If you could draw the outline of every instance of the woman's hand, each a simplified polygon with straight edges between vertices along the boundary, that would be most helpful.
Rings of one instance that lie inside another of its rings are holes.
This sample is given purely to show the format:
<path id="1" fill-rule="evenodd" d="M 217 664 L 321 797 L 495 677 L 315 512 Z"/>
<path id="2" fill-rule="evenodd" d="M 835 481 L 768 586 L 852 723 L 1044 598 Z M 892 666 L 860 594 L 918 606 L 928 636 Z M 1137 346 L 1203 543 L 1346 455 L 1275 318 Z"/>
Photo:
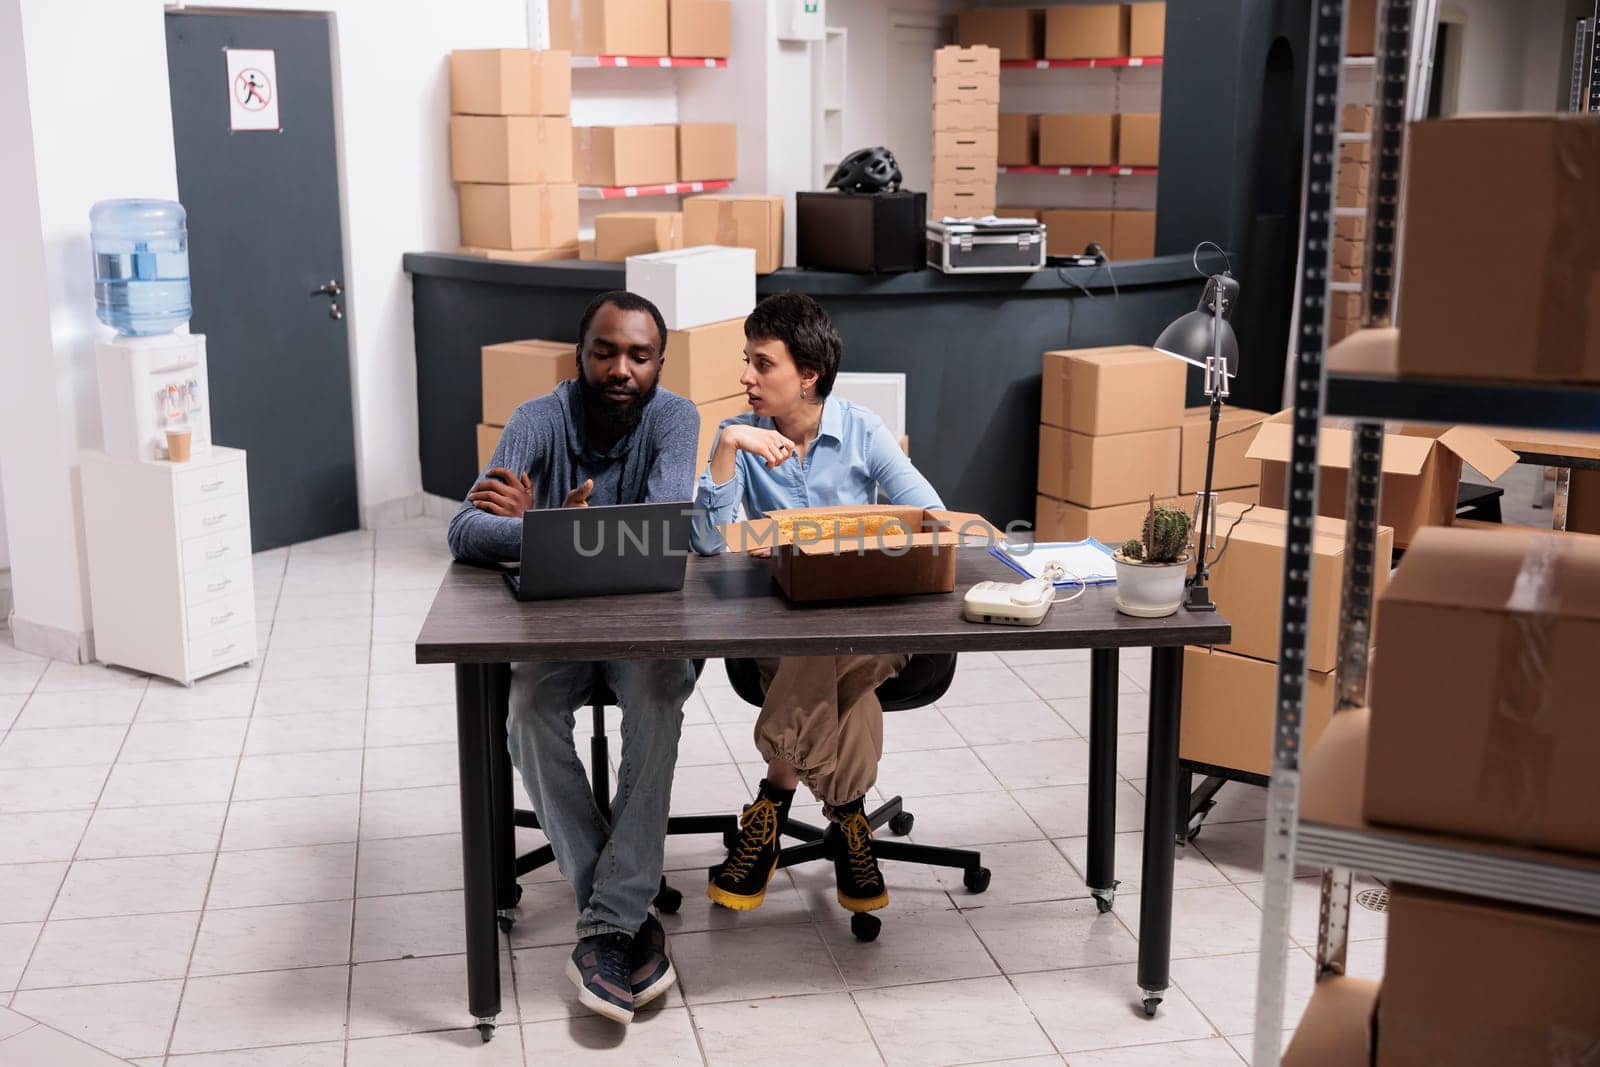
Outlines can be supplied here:
<path id="1" fill-rule="evenodd" d="M 796 454 L 797 449 L 794 443 L 777 431 L 749 425 L 735 425 L 724 428 L 722 441 L 738 450 L 749 453 L 761 459 L 770 471 Z"/>

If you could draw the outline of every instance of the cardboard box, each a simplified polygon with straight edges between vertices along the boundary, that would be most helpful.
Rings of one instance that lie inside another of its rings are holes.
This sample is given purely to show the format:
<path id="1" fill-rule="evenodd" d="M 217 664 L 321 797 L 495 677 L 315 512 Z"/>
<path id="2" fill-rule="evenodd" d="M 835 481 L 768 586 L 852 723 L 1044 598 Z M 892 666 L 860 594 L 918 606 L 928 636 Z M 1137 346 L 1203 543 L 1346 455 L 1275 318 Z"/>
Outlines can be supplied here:
<path id="1" fill-rule="evenodd" d="M 1342 112 L 1342 129 L 1347 132 L 1371 132 L 1373 119 L 1373 105 L 1351 104 L 1344 105 Z"/>
<path id="2" fill-rule="evenodd" d="M 1109 253 L 1115 260 L 1126 260 L 1154 258 L 1155 252 L 1156 211 L 1147 210 L 1117 210 L 1112 212 L 1112 245 Z"/>
<path id="3" fill-rule="evenodd" d="M 517 250 L 510 250 L 469 246 L 458 246 L 455 254 L 472 256 L 499 261 L 530 263 L 556 261 L 582 258 L 582 241 L 552 248 Z"/>
<path id="4" fill-rule="evenodd" d="M 595 242 L 593 238 L 580 238 L 578 245 L 578 259 L 586 261 L 592 261 L 596 259 L 595 250 Z"/>
<path id="5" fill-rule="evenodd" d="M 986 46 L 998 50 L 1000 60 L 1025 60 L 1039 58 L 1043 31 L 1043 15 L 1038 9 L 1011 8 L 961 11 L 957 17 L 957 44 L 962 47 Z"/>
<path id="6" fill-rule="evenodd" d="M 1362 216 L 1347 216 L 1335 217 L 1335 239 L 1358 240 L 1364 240 L 1366 233 L 1366 219 Z M 1329 296 L 1351 296 L 1355 294 L 1338 293 Z"/>
<path id="7" fill-rule="evenodd" d="M 1000 217 L 1018 219 L 1031 219 L 1039 222 L 1044 211 L 1051 210 L 1034 207 L 1010 206 L 1002 206 L 997 207 L 997 212 Z"/>
<path id="8" fill-rule="evenodd" d="M 992 178 L 986 181 L 966 182 L 933 182 L 928 211 L 931 218 L 985 216 L 993 213 L 996 205 L 995 183 Z"/>
<path id="9" fill-rule="evenodd" d="M 722 421 L 751 410 L 744 394 L 723 399 L 695 404 L 700 418 L 696 465 L 696 478 L 708 462 Z"/>
<path id="10" fill-rule="evenodd" d="M 1049 59 L 1068 59 L 1118 57 L 1129 55 L 1129 23 L 1127 11 L 1121 4 L 1083 4 L 1068 6 L 1053 6 L 1045 9 L 1043 57 Z"/>
<path id="11" fill-rule="evenodd" d="M 1187 369 L 1184 363 L 1144 346 L 1123 345 L 1095 348 L 1044 352 L 1042 363 L 1041 423 L 1089 435 L 1111 435 L 1178 427 L 1185 419 L 1184 403 Z"/>
<path id="12" fill-rule="evenodd" d="M 997 48 L 981 45 L 970 47 L 948 46 L 936 50 L 934 54 L 934 76 L 936 84 L 947 79 L 958 80 L 977 77 L 998 77 L 1000 70 L 1000 54 Z"/>
<path id="13" fill-rule="evenodd" d="M 1517 458 L 1484 431 L 1468 427 L 1453 427 L 1436 437 L 1386 434 L 1384 440 L 1380 522 L 1395 528 L 1395 547 L 1408 547 L 1422 526 L 1448 526 L 1453 519 L 1463 460 L 1492 480 L 1502 475 Z M 1291 449 L 1291 428 L 1287 411 L 1266 420 L 1245 455 L 1262 461 L 1261 502 L 1274 507 L 1285 507 L 1287 464 Z M 1319 437 L 1319 513 L 1326 516 L 1344 517 L 1352 431 L 1324 424 Z M 1362 335 L 1380 331 L 1365 330 L 1344 343 L 1353 343 Z"/>
<path id="14" fill-rule="evenodd" d="M 1600 856 L 1600 777 L 1593 772 L 1600 745 L 1600 719 L 1594 715 L 1593 660 L 1600 643 L 1600 536 L 1508 527 L 1500 531 L 1427 528 L 1417 533 L 1383 600 L 1376 633 L 1383 652 L 1373 673 L 1364 814 L 1369 821 Z"/>
<path id="15" fill-rule="evenodd" d="M 1575 532 L 1600 533 L 1600 471 L 1586 470 L 1573 470 L 1569 490 L 1569 500 L 1567 518 L 1567 529 Z"/>
<path id="16" fill-rule="evenodd" d="M 452 51 L 450 59 L 451 112 L 455 114 L 492 115 L 567 115 L 570 109 L 571 75 L 571 55 L 563 51 L 535 51 L 527 49 L 475 49 Z"/>
<path id="17" fill-rule="evenodd" d="M 1039 117 L 1039 163 L 1046 166 L 1111 165 L 1116 163 L 1117 114 L 1046 114 Z"/>
<path id="18" fill-rule="evenodd" d="M 506 426 L 517 407 L 528 400 L 550 393 L 560 382 L 576 377 L 578 364 L 576 344 L 538 340 L 524 340 L 482 347 L 482 422 L 496 426 Z"/>
<path id="19" fill-rule="evenodd" d="M 946 103 L 983 105 L 998 108 L 1000 90 L 998 74 L 971 74 L 961 75 L 954 74 L 945 76 L 935 76 L 933 88 L 934 101 Z"/>
<path id="20" fill-rule="evenodd" d="M 1600 997 L 1595 996 L 1594 963 L 1600 956 L 1600 924 L 1595 919 L 1422 890 L 1404 885 L 1391 887 L 1383 983 L 1378 1012 L 1378 1064 L 1397 1067 L 1507 1067 L 1511 1065 L 1575 1065 L 1591 1058 L 1600 1029 Z"/>
<path id="21" fill-rule="evenodd" d="M 737 140 L 736 125 L 731 123 L 691 123 L 678 126 L 677 180 L 681 182 L 732 179 L 737 176 Z"/>
<path id="22" fill-rule="evenodd" d="M 502 426 L 478 423 L 476 434 L 479 473 L 487 470 L 497 447 L 500 436 L 503 430 Z"/>
<path id="23" fill-rule="evenodd" d="M 1038 156 L 1037 151 L 1039 116 L 1026 114 L 1000 114 L 999 119 L 999 129 L 997 143 L 997 161 L 999 165 L 1014 166 L 1024 166 L 1036 163 Z"/>
<path id="24" fill-rule="evenodd" d="M 668 0 L 550 0 L 548 7 L 551 47 L 582 56 L 609 55 L 640 56 L 661 56 L 669 54 Z"/>
<path id="25" fill-rule="evenodd" d="M 1180 739 L 1180 759 L 1263 776 L 1270 775 L 1278 669 L 1277 662 L 1188 646 L 1184 649 Z M 1307 670 L 1301 744 L 1307 749 L 1314 745 L 1332 717 L 1335 694 L 1334 673 Z"/>
<path id="26" fill-rule="evenodd" d="M 1352 56 L 1371 56 L 1375 54 L 1377 26 L 1377 0 L 1350 0 L 1346 7 L 1346 54 Z"/>
<path id="27" fill-rule="evenodd" d="M 1358 321 L 1361 316 L 1361 294 L 1346 292 L 1329 293 L 1329 313 L 1331 318 Z"/>
<path id="28" fill-rule="evenodd" d="M 721 322 L 679 330 L 669 330 L 659 382 L 661 387 L 699 404 L 734 398 L 747 407 L 744 392 L 739 380 L 744 368 L 743 355 L 745 340 L 743 317 Z"/>
<path id="29" fill-rule="evenodd" d="M 451 179 L 458 183 L 528 184 L 538 183 L 561 184 L 573 182 L 572 128 L 569 119 L 562 117 L 453 115 L 451 119 Z"/>
<path id="30" fill-rule="evenodd" d="M 615 212 L 595 215 L 595 259 L 621 263 L 629 256 L 683 248 L 683 221 L 681 212 Z"/>
<path id="31" fill-rule="evenodd" d="M 669 0 L 669 51 L 672 56 L 726 58 L 730 55 L 732 30 L 732 0 Z"/>
<path id="32" fill-rule="evenodd" d="M 669 330 L 680 330 L 746 316 L 755 307 L 755 254 L 751 249 L 710 246 L 701 246 L 627 257 L 624 288 L 654 302 L 660 311 Z"/>
<path id="33" fill-rule="evenodd" d="M 1166 3 L 1134 3 L 1129 6 L 1129 55 L 1141 57 L 1163 56 L 1164 52 L 1164 34 L 1166 11 Z"/>
<path id="34" fill-rule="evenodd" d="M 716 245 L 754 249 L 756 257 L 756 274 L 769 274 L 783 266 L 784 250 L 784 198 L 780 196 L 714 194 L 685 198 L 684 205 L 685 245 Z"/>
<path id="35" fill-rule="evenodd" d="M 1159 166 L 1160 113 L 1142 113 L 1124 112 L 1119 117 L 1117 161 L 1122 166 L 1153 167 Z"/>
<path id="36" fill-rule="evenodd" d="M 1038 493 L 1089 508 L 1095 508 L 1176 495 L 1179 463 L 1179 429 L 1174 428 L 1099 436 L 1092 436 L 1045 425 L 1040 428 Z"/>
<path id="37" fill-rule="evenodd" d="M 1148 500 L 1090 509 L 1039 494 L 1036 498 L 1036 537 L 1042 541 L 1076 541 L 1093 537 L 1112 547 L 1131 537 L 1139 535 L 1148 506 Z M 1258 487 L 1253 486 L 1219 491 L 1219 501 L 1250 505 L 1256 502 Z M 1176 496 L 1157 500 L 1159 506 L 1177 508 L 1193 515 L 1193 497 Z"/>
<path id="38" fill-rule="evenodd" d="M 1257 427 L 1268 417 L 1267 413 L 1225 406 L 1219 416 L 1212 482 L 1214 489 L 1260 484 L 1261 464 L 1246 454 L 1256 435 Z M 1209 406 L 1185 409 L 1182 422 L 1182 450 L 1179 492 L 1185 494 L 1200 492 L 1204 486 L 1209 437 Z"/>
<path id="39" fill-rule="evenodd" d="M 1226 536 L 1228 549 L 1213 566 L 1210 584 L 1213 599 L 1234 628 L 1231 642 L 1221 647 L 1236 654 L 1272 661 L 1277 659 L 1280 639 L 1282 583 L 1288 512 L 1260 505 L 1248 510 L 1240 504 L 1219 504 L 1217 511 L 1218 545 Z M 1337 638 L 1345 554 L 1346 522 L 1320 516 L 1313 531 L 1311 576 L 1312 592 L 1306 662 L 1310 670 L 1328 672 L 1337 667 Z M 1380 525 L 1376 546 L 1374 597 L 1380 596 L 1387 583 L 1393 547 L 1393 529 Z"/>
<path id="40" fill-rule="evenodd" d="M 1600 293 L 1592 267 L 1600 260 L 1600 226 L 1594 222 L 1595 189 L 1600 188 L 1600 123 L 1593 115 L 1528 113 L 1421 122 L 1408 127 L 1405 227 L 1399 314 L 1406 330 L 1400 339 L 1399 368 L 1402 375 L 1557 382 L 1600 382 Z M 1516 247 L 1540 250 L 1514 270 L 1499 272 L 1487 290 L 1472 268 L 1484 248 Z"/>
<path id="41" fill-rule="evenodd" d="M 1339 167 L 1336 189 L 1336 206 L 1347 208 L 1366 207 L 1369 189 L 1370 165 L 1351 163 Z"/>
<path id="42" fill-rule="evenodd" d="M 1112 212 L 1108 210 L 1062 209 L 1043 209 L 1038 219 L 1046 226 L 1047 253 L 1051 255 L 1075 255 L 1083 253 L 1090 242 L 1099 244 L 1110 258 L 1113 245 L 1113 227 Z"/>
<path id="43" fill-rule="evenodd" d="M 1340 159 L 1342 163 L 1347 161 L 1360 164 L 1369 164 L 1371 159 L 1371 142 L 1340 142 Z"/>
<path id="44" fill-rule="evenodd" d="M 1282 1067 L 1372 1067 L 1376 1045 L 1375 1022 L 1380 989 L 1378 982 L 1342 975 L 1329 975 L 1318 980 L 1309 1003 L 1281 1060 Z"/>
<path id="45" fill-rule="evenodd" d="M 999 154 L 999 135 L 995 128 L 980 130 L 961 130 L 935 131 L 933 148 L 935 167 L 946 160 L 983 161 L 987 163 L 992 181 Z"/>
<path id="46" fill-rule="evenodd" d="M 572 130 L 572 146 L 576 179 L 579 184 L 606 186 L 633 186 L 671 183 L 677 181 L 677 127 L 670 125 L 631 125 L 627 126 L 593 126 L 577 127 Z"/>
<path id="47" fill-rule="evenodd" d="M 460 232 L 463 245 L 510 250 L 537 249 L 565 249 L 575 244 L 578 236 L 579 204 L 576 184 L 516 184 L 512 185 L 463 183 L 458 185 Z"/>
<path id="48" fill-rule="evenodd" d="M 1333 262 L 1340 267 L 1359 269 L 1363 266 L 1366 248 L 1364 239 L 1352 239 L 1336 236 L 1333 247 Z"/>
<path id="49" fill-rule="evenodd" d="M 987 103 L 960 103 L 935 101 L 932 111 L 933 130 L 936 134 L 947 131 L 994 131 L 998 129 L 998 111 L 995 105 Z M 938 154 L 937 142 L 934 150 Z"/>
<path id="50" fill-rule="evenodd" d="M 769 567 L 788 600 L 802 602 L 953 592 L 955 580 L 957 549 L 983 531 L 980 541 L 998 537 L 998 531 L 976 515 L 893 506 L 842 506 L 770 511 L 765 518 L 729 526 L 724 532 L 731 551 L 745 551 L 758 546 L 773 546 Z M 887 530 L 865 538 L 818 538 L 797 528 L 792 537 L 780 531 L 778 520 L 791 515 L 822 516 L 882 515 L 897 520 L 906 532 Z"/>

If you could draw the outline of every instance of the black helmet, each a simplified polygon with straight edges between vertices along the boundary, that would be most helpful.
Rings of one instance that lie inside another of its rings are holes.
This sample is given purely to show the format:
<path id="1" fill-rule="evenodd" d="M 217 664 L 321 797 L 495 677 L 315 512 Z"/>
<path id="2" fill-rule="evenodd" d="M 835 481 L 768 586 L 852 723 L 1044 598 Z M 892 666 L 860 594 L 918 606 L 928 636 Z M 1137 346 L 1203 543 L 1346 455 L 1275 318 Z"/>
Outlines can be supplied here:
<path id="1" fill-rule="evenodd" d="M 836 188 L 846 192 L 864 192 L 897 191 L 902 180 L 902 175 L 892 152 L 884 147 L 880 146 L 857 150 L 846 157 L 838 166 L 828 183 L 828 188 Z"/>

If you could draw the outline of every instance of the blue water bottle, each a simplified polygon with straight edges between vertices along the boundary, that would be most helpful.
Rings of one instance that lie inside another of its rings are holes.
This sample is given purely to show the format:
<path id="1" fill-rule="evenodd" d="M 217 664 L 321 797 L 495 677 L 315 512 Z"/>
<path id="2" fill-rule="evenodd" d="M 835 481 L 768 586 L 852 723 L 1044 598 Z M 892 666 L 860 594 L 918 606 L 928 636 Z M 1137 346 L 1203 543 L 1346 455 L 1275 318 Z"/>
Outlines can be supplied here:
<path id="1" fill-rule="evenodd" d="M 98 202 L 90 209 L 91 239 L 95 265 L 95 288 L 98 319 L 124 335 L 147 336 L 168 333 L 190 320 L 191 304 L 185 209 L 178 202 L 148 199 L 117 199 Z"/>

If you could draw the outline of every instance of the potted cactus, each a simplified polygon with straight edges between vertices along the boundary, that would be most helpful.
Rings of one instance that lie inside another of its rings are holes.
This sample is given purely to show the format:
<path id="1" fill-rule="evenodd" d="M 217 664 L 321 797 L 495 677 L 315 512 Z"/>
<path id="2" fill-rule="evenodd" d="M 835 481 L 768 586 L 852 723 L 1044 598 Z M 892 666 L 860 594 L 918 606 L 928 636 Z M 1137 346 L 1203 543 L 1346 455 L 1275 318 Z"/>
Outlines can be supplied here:
<path id="1" fill-rule="evenodd" d="M 1190 526 L 1188 515 L 1181 510 L 1157 506 L 1152 495 L 1143 526 L 1142 537 L 1125 541 L 1113 555 L 1117 576 L 1116 604 L 1120 612 L 1138 617 L 1152 618 L 1169 616 L 1177 611 L 1182 600 L 1190 557 L 1186 550 Z"/>

